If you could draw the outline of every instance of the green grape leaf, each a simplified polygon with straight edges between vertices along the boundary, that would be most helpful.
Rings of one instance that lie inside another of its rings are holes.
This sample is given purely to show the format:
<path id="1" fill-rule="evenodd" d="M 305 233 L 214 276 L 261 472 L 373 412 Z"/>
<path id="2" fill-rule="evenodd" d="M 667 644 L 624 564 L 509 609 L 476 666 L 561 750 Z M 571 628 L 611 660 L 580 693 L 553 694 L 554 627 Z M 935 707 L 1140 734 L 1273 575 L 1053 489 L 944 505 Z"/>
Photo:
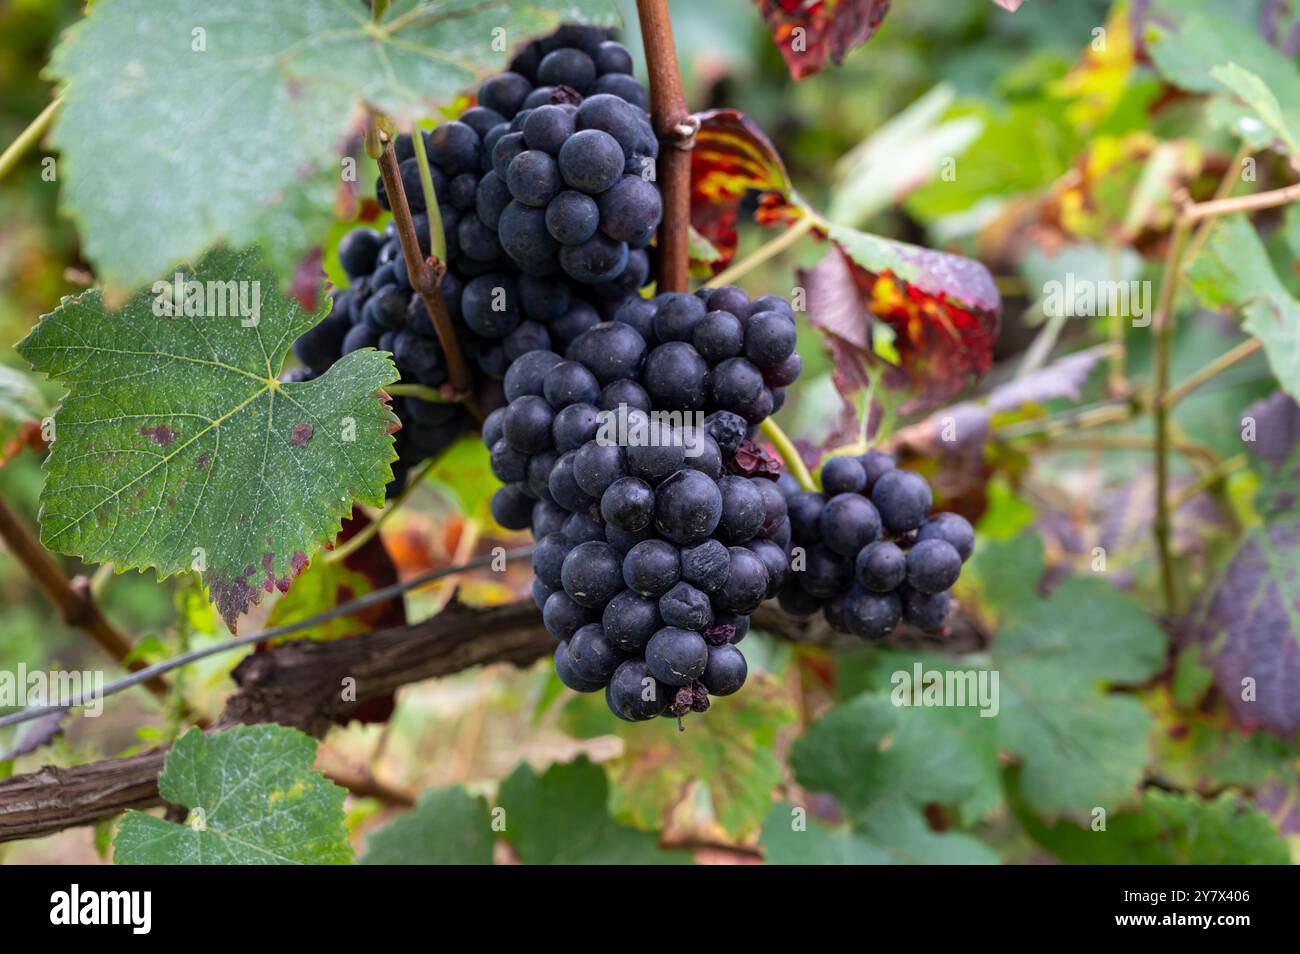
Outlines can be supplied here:
<path id="1" fill-rule="evenodd" d="M 612 723 L 602 694 L 577 695 L 565 708 L 566 727 L 579 738 L 616 734 L 623 740 L 622 754 L 604 764 L 613 789 L 611 805 L 614 815 L 644 829 L 654 829 L 681 799 L 688 786 L 697 782 L 702 796 L 707 797 L 708 818 L 733 838 L 741 839 L 758 829 L 772 804 L 772 792 L 782 779 L 782 766 L 773 751 L 778 731 L 794 722 L 794 708 L 775 680 L 754 674 L 738 695 L 713 700 L 709 712 L 700 718 L 686 718 L 684 733 L 673 719 L 659 719 L 647 724 Z"/>
<path id="2" fill-rule="evenodd" d="M 49 71 L 64 100 L 51 134 L 58 151 L 63 206 L 78 223 L 86 252 L 105 282 L 133 288 L 182 259 L 195 258 L 216 242 L 273 248 L 275 265 L 284 276 L 328 225 L 335 193 L 348 167 L 340 167 L 340 152 L 357 130 L 363 101 L 407 126 L 486 74 L 500 70 L 517 44 L 568 19 L 616 23 L 616 13 L 608 0 L 516 0 L 512 2 L 395 0 L 381 23 L 373 24 L 364 5 L 350 0 L 299 0 L 290 4 L 248 0 L 176 0 L 161 12 L 155 0 L 100 0 L 66 35 L 53 54 Z"/>
<path id="3" fill-rule="evenodd" d="M 1244 330 L 1261 340 L 1271 368 L 1281 387 L 1293 397 L 1300 398 L 1300 304 L 1281 282 L 1255 229 L 1244 213 L 1223 217 L 1215 224 L 1203 251 L 1188 267 L 1189 282 L 1205 304 L 1213 307 L 1230 306 L 1241 310 Z"/>
<path id="4" fill-rule="evenodd" d="M 354 861 L 344 822 L 344 791 L 312 768 L 317 741 L 294 729 L 272 725 L 242 726 L 208 736 L 196 727 L 179 739 L 167 756 L 158 784 L 161 796 L 170 803 L 191 809 L 186 824 L 178 824 L 138 811 L 128 811 L 120 823 L 114 842 L 114 861 L 118 864 L 346 864 Z"/>
<path id="5" fill-rule="evenodd" d="M 1032 838 L 1064 863 L 1078 864 L 1143 865 L 1195 864 L 1200 865 L 1290 864 L 1289 848 L 1266 817 L 1238 796 L 1227 793 L 1209 801 L 1186 793 L 1171 793 L 1153 789 L 1146 792 L 1138 809 L 1108 815 L 1103 830 L 1062 820 L 1048 826 L 1013 798 L 1016 815 Z"/>
<path id="6" fill-rule="evenodd" d="M 689 863 L 691 858 L 683 852 L 659 850 L 656 836 L 615 823 L 607 809 L 608 785 L 601 767 L 580 756 L 574 763 L 553 765 L 540 776 L 529 765 L 521 764 L 501 785 L 497 799 L 505 812 L 504 836 L 524 864 L 666 864 Z"/>
<path id="7" fill-rule="evenodd" d="M 790 805 L 776 805 L 764 823 L 760 843 L 767 861 L 773 864 L 997 864 L 1000 860 L 995 852 L 975 838 L 961 832 L 937 833 L 929 829 L 919 809 L 896 800 L 879 806 L 856 821 L 854 827 L 832 827 L 796 815 Z"/>
<path id="8" fill-rule="evenodd" d="M 396 865 L 467 864 L 492 865 L 495 839 L 485 801 L 458 788 L 425 791 L 411 810 L 405 812 L 370 836 L 366 853 L 361 860 L 363 864 Z"/>
<path id="9" fill-rule="evenodd" d="M 274 277 L 256 253 L 215 250 L 195 268 L 180 271 L 186 289 L 241 288 L 258 306 L 255 319 L 204 305 L 205 317 L 169 317 L 155 313 L 160 295 L 141 291 L 120 312 L 108 312 L 98 289 L 65 300 L 16 347 L 34 367 L 71 388 L 55 416 L 56 431 L 41 497 L 41 540 L 48 549 L 126 568 L 156 567 L 161 576 L 199 569 L 216 607 L 232 630 L 238 616 L 266 592 L 286 589 L 322 541 L 334 538 L 355 500 L 381 506 L 395 456 L 390 433 L 397 421 L 378 392 L 398 376 L 387 355 L 369 349 L 348 354 L 318 379 L 285 384 L 276 380 L 291 343 L 324 316 L 308 314 L 275 292 Z"/>

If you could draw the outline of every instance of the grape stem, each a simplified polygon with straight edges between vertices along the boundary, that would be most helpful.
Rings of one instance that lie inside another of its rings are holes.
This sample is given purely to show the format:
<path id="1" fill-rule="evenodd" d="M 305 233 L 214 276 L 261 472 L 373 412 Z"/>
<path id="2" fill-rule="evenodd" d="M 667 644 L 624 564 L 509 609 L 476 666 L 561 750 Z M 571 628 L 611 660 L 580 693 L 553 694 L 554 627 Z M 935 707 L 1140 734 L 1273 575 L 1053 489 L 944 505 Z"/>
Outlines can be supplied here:
<path id="1" fill-rule="evenodd" d="M 380 531 L 382 527 L 408 500 L 413 493 L 421 484 L 429 472 L 438 462 L 438 458 L 431 458 L 424 463 L 413 475 L 397 498 L 374 517 L 368 525 L 345 542 L 325 555 L 324 562 L 329 563 L 341 561 L 359 549 Z"/>
<path id="2" fill-rule="evenodd" d="M 482 421 L 483 415 L 472 393 L 472 378 L 439 288 L 445 268 L 440 259 L 425 259 L 421 251 L 392 143 L 390 138 L 384 145 L 379 160 L 379 167 L 394 218 L 410 281 L 424 303 L 448 362 L 450 384 L 458 399 L 463 402 L 477 420 Z"/>
<path id="3" fill-rule="evenodd" d="M 420 175 L 420 179 L 430 225 L 431 255 L 440 262 L 446 262 L 446 245 L 444 228 L 441 219 L 437 196 L 434 189 L 423 135 L 417 125 L 412 123 L 411 136 Z"/>
<path id="4" fill-rule="evenodd" d="M 447 400 L 440 391 L 429 386 L 416 383 L 395 383 L 385 387 L 384 391 L 391 396 L 404 396 L 413 397 L 433 403 L 447 403 Z"/>
<path id="5" fill-rule="evenodd" d="M 816 491 L 817 487 L 801 456 L 791 440 L 773 418 L 769 417 L 764 419 L 760 425 L 760 430 L 772 443 L 785 464 L 788 472 L 792 475 L 802 489 L 806 491 Z"/>
<path id="6" fill-rule="evenodd" d="M 0 155 L 0 179 L 7 175 L 29 149 L 39 142 L 51 124 L 63 101 L 61 96 L 51 102 L 19 135 Z"/>
<path id="7" fill-rule="evenodd" d="M 697 124 L 693 125 L 683 90 L 667 0 L 636 0 L 648 67 L 652 123 L 661 144 L 657 166 L 657 176 L 663 202 L 663 217 L 658 234 L 659 265 L 657 292 L 682 292 L 688 289 L 689 263 L 690 186 L 691 149 Z"/>
<path id="8" fill-rule="evenodd" d="M 817 215 L 807 214 L 781 233 L 765 243 L 743 259 L 734 263 L 701 286 L 711 288 L 732 284 L 752 270 L 792 246 L 802 237 L 819 225 L 821 221 Z"/>

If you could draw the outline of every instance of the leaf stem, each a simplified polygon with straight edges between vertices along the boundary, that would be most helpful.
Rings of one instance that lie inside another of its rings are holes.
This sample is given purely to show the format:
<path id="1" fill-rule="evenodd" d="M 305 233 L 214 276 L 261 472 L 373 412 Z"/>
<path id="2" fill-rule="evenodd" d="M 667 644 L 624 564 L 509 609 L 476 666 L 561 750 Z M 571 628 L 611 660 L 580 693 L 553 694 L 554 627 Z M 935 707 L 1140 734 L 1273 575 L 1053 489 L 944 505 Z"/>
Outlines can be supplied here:
<path id="1" fill-rule="evenodd" d="M 438 462 L 438 458 L 432 458 L 425 462 L 410 478 L 398 497 L 386 507 L 364 528 L 344 543 L 328 553 L 324 558 L 324 562 L 330 563 L 342 560 L 356 551 L 379 532 L 383 525 L 405 504 L 433 467 Z"/>
<path id="2" fill-rule="evenodd" d="M 62 97 L 58 97 L 51 102 L 18 136 L 0 155 L 0 179 L 3 179 L 29 149 L 39 142 L 47 130 L 63 102 Z"/>
<path id="3" fill-rule="evenodd" d="M 663 203 L 663 218 L 658 233 L 659 268 L 657 291 L 687 291 L 689 274 L 690 176 L 690 155 L 698 123 L 690 116 L 683 90 L 667 0 L 636 0 L 648 68 L 652 123 L 661 144 L 658 160 L 657 176 Z"/>
<path id="4" fill-rule="evenodd" d="M 817 216 L 808 214 L 792 225 L 779 235 L 768 241 L 740 261 L 734 263 L 701 286 L 711 288 L 731 284 L 755 268 L 794 245 L 798 240 L 818 225 L 820 221 Z"/>
<path id="5" fill-rule="evenodd" d="M 1239 363 L 1262 349 L 1263 343 L 1259 338 L 1251 337 L 1203 366 L 1165 394 L 1164 403 L 1166 407 L 1171 408 L 1193 391 L 1229 368 Z"/>
<path id="6" fill-rule="evenodd" d="M 416 383 L 395 383 L 384 388 L 385 392 L 392 396 L 404 396 L 413 397 L 433 403 L 448 403 L 446 397 L 438 390 L 428 386 Z"/>
<path id="7" fill-rule="evenodd" d="M 1193 223 L 1201 220 L 1244 211 L 1254 211 L 1271 208 L 1300 200 L 1300 182 L 1288 186 L 1264 192 L 1229 198 L 1219 199 L 1189 205 L 1181 215 L 1186 222 Z"/>
<path id="8" fill-rule="evenodd" d="M 411 134 L 423 192 L 425 199 L 426 211 L 429 221 L 431 248 L 431 255 L 441 263 L 447 260 L 445 234 L 441 219 L 438 198 L 432 183 L 431 173 L 423 134 L 416 123 L 412 123 Z"/>
<path id="9" fill-rule="evenodd" d="M 814 491 L 818 489 L 801 456 L 791 440 L 773 418 L 767 417 L 760 425 L 760 430 L 772 443 L 785 464 L 788 471 L 804 491 Z"/>
<path id="10" fill-rule="evenodd" d="M 445 267 L 438 259 L 425 259 L 420 247 L 391 140 L 385 145 L 379 160 L 379 167 L 394 218 L 410 281 L 424 303 L 448 362 L 450 383 L 456 395 L 479 421 L 484 418 L 472 393 L 472 378 L 440 291 L 439 286 Z"/>
<path id="11" fill-rule="evenodd" d="M 1155 429 L 1155 510 L 1153 529 L 1159 561 L 1161 586 L 1166 612 L 1171 616 L 1176 612 L 1176 596 L 1172 555 L 1170 510 L 1168 496 L 1169 490 L 1170 406 L 1166 399 L 1169 386 L 1172 314 L 1181 272 L 1181 266 L 1189 235 L 1192 220 L 1180 215 L 1170 237 L 1156 310 L 1152 324 L 1155 355 L 1155 378 L 1152 405 Z"/>

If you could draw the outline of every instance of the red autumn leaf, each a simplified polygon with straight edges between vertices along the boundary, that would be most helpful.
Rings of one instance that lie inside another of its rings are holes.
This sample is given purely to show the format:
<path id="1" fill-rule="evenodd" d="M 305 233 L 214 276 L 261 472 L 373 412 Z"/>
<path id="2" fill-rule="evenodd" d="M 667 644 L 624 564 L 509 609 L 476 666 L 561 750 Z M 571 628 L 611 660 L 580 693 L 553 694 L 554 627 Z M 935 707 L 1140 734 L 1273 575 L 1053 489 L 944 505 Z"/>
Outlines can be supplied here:
<path id="1" fill-rule="evenodd" d="M 784 57 L 793 78 L 799 80 L 822 70 L 828 56 L 838 66 L 848 52 L 869 40 L 879 27 L 890 7 L 890 0 L 756 0 L 764 19 Z"/>
<path id="2" fill-rule="evenodd" d="M 700 124 L 691 155 L 691 223 L 697 232 L 717 250 L 719 256 L 709 261 L 693 261 L 693 267 L 704 267 L 704 274 L 716 274 L 734 257 L 737 243 L 736 223 L 740 204 L 748 191 L 763 192 L 757 217 L 760 223 L 767 225 L 793 221 L 802 215 L 803 203 L 794 191 L 788 175 L 777 151 L 765 134 L 741 112 L 730 109 L 719 109 L 697 114 Z"/>
<path id="3" fill-rule="evenodd" d="M 892 327 L 901 368 L 916 396 L 916 407 L 928 406 L 953 396 L 973 377 L 989 370 L 1002 304 L 991 274 L 982 264 L 966 258 L 898 242 L 827 223 L 823 231 L 838 249 L 800 278 L 808 291 L 810 321 L 830 338 L 836 387 L 850 402 L 864 384 L 863 363 L 873 359 L 869 320 L 872 315 Z"/>

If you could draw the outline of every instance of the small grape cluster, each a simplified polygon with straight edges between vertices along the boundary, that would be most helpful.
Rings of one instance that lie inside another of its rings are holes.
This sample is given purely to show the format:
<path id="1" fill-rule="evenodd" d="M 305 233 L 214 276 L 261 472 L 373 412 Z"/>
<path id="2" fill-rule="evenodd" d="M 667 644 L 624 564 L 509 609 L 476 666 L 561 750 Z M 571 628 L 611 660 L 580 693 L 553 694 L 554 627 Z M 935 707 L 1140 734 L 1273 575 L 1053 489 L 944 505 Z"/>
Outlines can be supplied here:
<path id="1" fill-rule="evenodd" d="M 870 640 L 883 639 L 903 620 L 922 630 L 933 631 L 943 627 L 950 608 L 950 589 L 974 550 L 975 534 L 968 520 L 950 511 L 931 514 L 932 492 L 923 476 L 897 467 L 893 456 L 874 449 L 859 457 L 843 456 L 829 459 L 821 470 L 823 493 L 800 490 L 793 481 L 784 481 L 793 542 L 804 549 L 803 559 L 778 597 L 783 611 L 804 618 L 821 610 L 832 628 Z"/>
<path id="2" fill-rule="evenodd" d="M 632 59 L 623 45 L 607 39 L 600 28 L 570 27 L 528 46 L 511 62 L 509 71 L 488 79 L 480 88 L 476 122 L 492 124 L 483 135 L 487 163 L 477 187 L 476 220 L 494 231 L 511 262 L 526 275 L 547 276 L 562 273 L 577 282 L 593 286 L 601 299 L 616 302 L 647 282 L 651 265 L 646 250 L 663 216 L 659 191 L 652 178 L 659 146 L 646 112 L 646 91 L 632 75 Z"/>
<path id="3" fill-rule="evenodd" d="M 731 287 L 625 301 L 613 321 L 599 324 L 576 338 L 563 356 L 547 350 L 528 353 L 513 362 L 504 379 L 508 405 L 490 414 L 482 430 L 494 473 L 504 484 L 491 502 L 495 519 L 508 529 L 531 529 L 536 540 L 533 595 L 549 632 L 558 640 L 554 668 L 565 685 L 582 692 L 604 691 L 610 710 L 629 722 L 706 710 L 713 696 L 737 692 L 748 675 L 744 656 L 736 646 L 749 629 L 749 614 L 779 591 L 788 576 L 791 529 L 786 500 L 772 472 L 755 473 L 736 456 L 798 373 L 792 309 L 783 299 L 753 300 Z"/>

